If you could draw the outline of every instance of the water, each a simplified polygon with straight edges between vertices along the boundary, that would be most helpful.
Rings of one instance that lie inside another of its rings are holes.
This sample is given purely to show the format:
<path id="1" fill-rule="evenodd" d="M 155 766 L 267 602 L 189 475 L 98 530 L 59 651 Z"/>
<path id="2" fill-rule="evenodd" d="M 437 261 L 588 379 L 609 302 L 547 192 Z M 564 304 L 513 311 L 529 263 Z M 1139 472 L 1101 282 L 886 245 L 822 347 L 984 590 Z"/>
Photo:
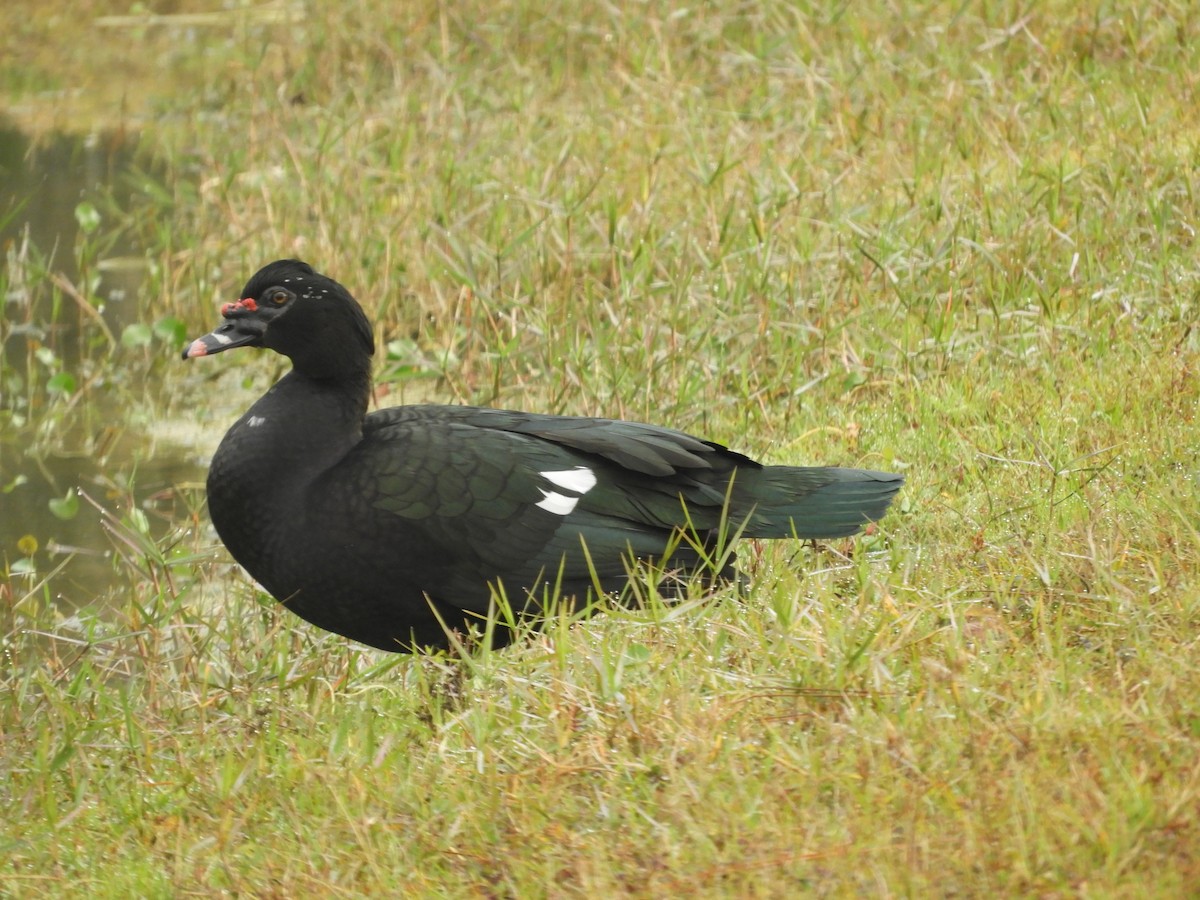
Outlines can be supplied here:
<path id="1" fill-rule="evenodd" d="M 80 490 L 117 516 L 144 516 L 152 536 L 159 537 L 188 515 L 176 486 L 201 483 L 204 474 L 191 449 L 141 433 L 130 425 L 118 401 L 92 390 L 81 401 L 93 405 L 63 433 L 55 433 L 51 451 L 31 451 L 29 436 L 0 422 L 11 431 L 0 437 L 0 565 L 21 568 L 35 542 L 32 566 L 37 575 L 13 579 L 15 597 L 42 584 L 63 611 L 104 604 L 122 577 L 113 555 L 114 541 L 104 527 L 104 515 L 82 498 L 72 518 L 56 516 L 51 505 Z M 0 266 L 5 266 L 10 291 L 3 299 L 6 341 L 0 359 L 0 409 L 15 409 L 10 393 L 27 374 L 32 348 L 47 347 L 70 368 L 81 352 L 81 317 L 93 315 L 70 301 L 57 310 L 42 309 L 49 291 L 21 291 L 13 275 L 24 259 L 37 258 L 38 265 L 70 284 L 78 284 L 79 211 L 121 209 L 131 195 L 128 176 L 137 164 L 133 143 L 119 134 L 90 137 L 55 135 L 33 141 L 16 129 L 0 127 Z M 100 299 L 99 313 L 114 336 L 138 318 L 138 294 L 146 267 L 137 247 L 118 232 L 106 232 L 103 224 L 89 235 L 97 284 L 88 295 Z"/>
<path id="2" fill-rule="evenodd" d="M 31 139 L 21 131 L 0 125 L 0 246 L 9 262 L 29 247 L 46 269 L 59 274 L 65 281 L 76 285 L 79 277 L 76 248 L 82 234 L 78 217 L 82 204 L 100 212 L 111 205 L 122 208 L 128 205 L 132 193 L 127 176 L 136 166 L 134 141 L 121 134 L 85 137 L 57 134 Z M 123 327 L 137 319 L 136 293 L 144 275 L 145 263 L 126 234 L 102 225 L 93 240 L 99 282 L 92 293 L 102 301 L 102 317 L 111 331 L 119 335 Z M 49 311 L 28 309 L 29 298 L 11 287 L 4 301 L 4 316 L 8 321 L 47 320 Z M 80 305 L 67 302 L 53 323 L 69 329 L 79 324 Z M 55 329 L 42 336 L 49 344 L 71 347 Z"/>

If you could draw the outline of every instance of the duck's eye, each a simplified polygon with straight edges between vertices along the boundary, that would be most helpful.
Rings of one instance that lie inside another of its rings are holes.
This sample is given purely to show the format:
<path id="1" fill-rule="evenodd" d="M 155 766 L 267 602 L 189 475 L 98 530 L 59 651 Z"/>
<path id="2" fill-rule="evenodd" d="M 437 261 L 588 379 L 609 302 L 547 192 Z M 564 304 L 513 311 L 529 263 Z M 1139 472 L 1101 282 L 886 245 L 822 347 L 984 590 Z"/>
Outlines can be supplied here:
<path id="1" fill-rule="evenodd" d="M 267 300 L 273 305 L 280 306 L 287 302 L 290 296 L 287 291 L 280 289 L 276 289 L 269 292 Z"/>

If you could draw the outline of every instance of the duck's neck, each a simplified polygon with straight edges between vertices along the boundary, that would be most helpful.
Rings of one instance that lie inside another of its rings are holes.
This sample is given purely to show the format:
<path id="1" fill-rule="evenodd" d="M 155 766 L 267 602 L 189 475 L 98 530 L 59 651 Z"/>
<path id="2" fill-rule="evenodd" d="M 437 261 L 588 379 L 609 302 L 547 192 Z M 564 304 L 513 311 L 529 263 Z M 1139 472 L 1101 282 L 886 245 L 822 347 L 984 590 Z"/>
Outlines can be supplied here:
<path id="1" fill-rule="evenodd" d="M 279 381 L 231 427 L 214 456 L 208 476 L 208 498 L 212 520 L 227 547 L 244 567 L 273 592 L 290 593 L 285 570 L 277 568 L 291 557 L 280 553 L 280 544 L 287 545 L 304 532 L 313 487 L 323 475 L 333 469 L 360 441 L 370 387 L 369 376 L 331 380 L 313 379 L 294 370 Z"/>
<path id="2" fill-rule="evenodd" d="M 210 473 L 210 492 L 215 482 L 227 491 L 254 496 L 273 495 L 295 497 L 296 485 L 306 485 L 337 464 L 361 439 L 363 421 L 370 391 L 370 375 L 332 380 L 314 379 L 294 370 L 282 378 L 234 424 L 219 448 Z"/>
<path id="3" fill-rule="evenodd" d="M 252 406 L 239 422 L 239 426 L 263 428 L 275 444 L 275 452 L 302 468 L 323 470 L 339 461 L 360 439 L 370 391 L 369 375 L 349 379 L 327 380 L 312 379 L 294 370 L 278 382 Z"/>

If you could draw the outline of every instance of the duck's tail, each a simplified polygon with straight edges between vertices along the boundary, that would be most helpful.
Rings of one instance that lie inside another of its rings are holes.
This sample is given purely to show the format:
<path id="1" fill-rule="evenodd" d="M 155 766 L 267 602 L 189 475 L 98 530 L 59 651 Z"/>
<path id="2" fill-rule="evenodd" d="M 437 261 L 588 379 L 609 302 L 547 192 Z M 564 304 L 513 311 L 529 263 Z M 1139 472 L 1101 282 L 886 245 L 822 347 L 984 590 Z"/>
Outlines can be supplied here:
<path id="1" fill-rule="evenodd" d="M 902 475 L 861 469 L 818 467 L 768 466 L 756 472 L 738 471 L 733 488 L 736 505 L 753 504 L 753 513 L 745 527 L 744 536 L 762 538 L 830 539 L 852 535 L 869 523 L 882 517 L 905 480 Z"/>

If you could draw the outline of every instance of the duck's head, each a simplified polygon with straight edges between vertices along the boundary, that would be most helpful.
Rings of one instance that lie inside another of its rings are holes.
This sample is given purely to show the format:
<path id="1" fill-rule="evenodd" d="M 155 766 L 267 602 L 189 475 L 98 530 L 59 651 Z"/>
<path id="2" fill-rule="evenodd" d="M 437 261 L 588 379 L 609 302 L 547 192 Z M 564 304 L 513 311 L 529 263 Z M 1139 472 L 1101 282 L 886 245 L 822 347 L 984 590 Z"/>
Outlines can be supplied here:
<path id="1" fill-rule="evenodd" d="M 239 300 L 224 304 L 220 310 L 225 321 L 213 331 L 191 342 L 183 352 L 183 359 L 209 355 L 242 346 L 266 347 L 290 358 L 296 371 L 310 377 L 321 379 L 345 377 L 369 372 L 374 343 L 371 326 L 360 305 L 341 284 L 315 271 L 304 262 L 289 259 L 272 262 L 257 272 L 245 286 Z"/>

